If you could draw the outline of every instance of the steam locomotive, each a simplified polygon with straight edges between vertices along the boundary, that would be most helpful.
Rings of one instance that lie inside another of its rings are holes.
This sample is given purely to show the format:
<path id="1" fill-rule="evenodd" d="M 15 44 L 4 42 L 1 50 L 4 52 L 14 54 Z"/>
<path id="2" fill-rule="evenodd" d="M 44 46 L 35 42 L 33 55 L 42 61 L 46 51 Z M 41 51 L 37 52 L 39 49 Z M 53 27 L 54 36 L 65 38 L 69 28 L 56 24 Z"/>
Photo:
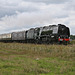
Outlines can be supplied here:
<path id="1" fill-rule="evenodd" d="M 53 43 L 62 43 L 66 44 L 69 43 L 70 39 L 70 32 L 69 28 L 62 24 L 57 24 L 59 25 L 51 25 L 42 27 L 32 28 L 28 30 L 25 31 L 15 32 L 4 34 L 0 34 L 0 41 L 3 42 L 19 42 L 32 43 L 44 43 L 48 44 Z"/>

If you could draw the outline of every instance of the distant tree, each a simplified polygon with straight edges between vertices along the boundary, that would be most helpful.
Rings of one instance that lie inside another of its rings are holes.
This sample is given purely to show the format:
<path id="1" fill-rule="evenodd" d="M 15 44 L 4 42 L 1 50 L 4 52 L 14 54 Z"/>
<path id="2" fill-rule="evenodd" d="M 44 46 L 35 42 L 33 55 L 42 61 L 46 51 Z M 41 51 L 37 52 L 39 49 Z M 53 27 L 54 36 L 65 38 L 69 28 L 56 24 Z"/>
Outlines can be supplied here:
<path id="1" fill-rule="evenodd" d="M 75 40 L 75 35 L 70 35 L 70 38 L 73 40 Z"/>

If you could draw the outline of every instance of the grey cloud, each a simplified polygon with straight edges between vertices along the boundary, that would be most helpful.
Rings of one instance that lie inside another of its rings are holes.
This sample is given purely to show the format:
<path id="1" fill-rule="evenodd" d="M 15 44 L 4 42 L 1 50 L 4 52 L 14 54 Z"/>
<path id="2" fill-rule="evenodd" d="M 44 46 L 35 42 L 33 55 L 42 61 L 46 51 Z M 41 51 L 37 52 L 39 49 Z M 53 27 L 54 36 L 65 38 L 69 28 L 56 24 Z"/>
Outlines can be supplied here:
<path id="1" fill-rule="evenodd" d="M 34 12 L 36 13 L 18 13 L 17 15 L 11 16 L 7 16 L 1 19 L 0 24 L 3 28 L 4 26 L 4 29 L 0 30 L 1 31 L 5 32 L 4 31 L 18 30 L 20 29 L 21 31 L 24 27 L 26 29 L 27 28 L 36 27 L 36 25 L 39 26 L 43 25 L 48 22 L 50 21 L 51 23 L 51 16 L 48 14 L 42 13 L 38 13 Z"/>
<path id="2" fill-rule="evenodd" d="M 74 2 L 71 2 L 71 4 L 70 4 L 70 0 L 1 0 L 5 2 L 3 2 L 1 3 L 0 1 L 0 33 L 9 32 L 17 30 L 21 30 L 30 28 L 35 27 L 44 26 L 42 25 L 56 24 L 60 23 L 65 24 L 68 26 L 70 26 L 72 30 L 72 26 L 73 27 L 75 27 L 72 25 L 75 25 L 74 22 L 75 18 L 75 14 L 73 13 L 75 13 L 74 8 Z M 75 34 L 74 32 L 75 30 L 73 29 L 74 30 L 70 32 L 74 34 Z M 6 3 L 5 1 L 7 1 Z"/>
<path id="3" fill-rule="evenodd" d="M 1 5 L 0 5 L 0 18 L 5 16 L 5 15 L 8 15 L 9 16 L 16 14 L 16 11 L 18 11 L 18 12 L 36 12 L 40 10 L 40 7 L 39 6 L 43 6 L 42 4 L 39 4 L 41 2 L 41 3 L 55 3 L 55 4 L 63 3 L 69 1 L 69 0 L 13 0 L 13 1 L 8 0 L 6 1 L 6 0 L 2 0 L 0 1 Z M 23 3 L 22 5 L 19 4 Z M 33 2 L 36 2 L 36 3 L 33 3 Z M 26 4 L 27 1 L 28 3 Z M 38 3 L 37 5 L 36 3 Z M 30 2 L 32 2 L 30 3 Z M 29 4 L 27 5 L 27 4 Z M 26 6 L 25 5 L 26 5 Z"/>
<path id="4" fill-rule="evenodd" d="M 62 11 L 62 15 L 61 12 L 55 13 L 58 15 L 54 15 L 54 18 L 58 18 L 59 19 L 64 18 L 62 19 L 70 17 L 69 16 L 69 15 L 67 11 Z"/>
<path id="5" fill-rule="evenodd" d="M 5 16 L 6 15 L 10 16 L 15 14 L 16 16 L 16 11 L 21 12 L 33 12 L 33 11 L 37 12 L 39 10 L 38 7 L 33 6 L 35 5 L 29 6 L 31 5 L 26 6 L 16 5 L 17 6 L 11 5 L 9 5 L 5 4 L 4 6 L 0 5 L 0 18 Z M 32 2 L 31 4 L 33 4 Z M 24 5 L 24 4 L 23 3 L 23 5 Z"/>
<path id="6" fill-rule="evenodd" d="M 21 12 L 19 13 L 26 12 L 33 12 L 33 11 L 37 12 L 39 10 L 35 8 L 30 8 L 26 7 L 28 8 L 20 8 L 14 9 L 10 9 L 4 8 L 6 9 L 0 9 L 1 13 L 0 11 L 0 18 L 6 16 L 6 15 L 9 16 L 16 15 L 16 11 Z"/>
<path id="7" fill-rule="evenodd" d="M 74 10 L 75 12 L 75 0 L 73 0 L 67 3 L 66 4 L 65 10 Z"/>
<path id="8" fill-rule="evenodd" d="M 22 0 L 25 1 L 36 2 L 40 2 L 50 4 L 57 4 L 64 3 L 69 1 L 71 0 Z"/>
<path id="9" fill-rule="evenodd" d="M 0 18 L 5 16 L 6 15 L 11 16 L 9 15 L 17 14 L 14 12 L 15 10 L 8 9 L 4 8 L 1 8 L 0 11 L 1 11 L 0 14 Z"/>
<path id="10" fill-rule="evenodd" d="M 72 30 L 70 30 L 72 34 L 74 34 L 75 36 L 75 26 L 70 28 Z"/>

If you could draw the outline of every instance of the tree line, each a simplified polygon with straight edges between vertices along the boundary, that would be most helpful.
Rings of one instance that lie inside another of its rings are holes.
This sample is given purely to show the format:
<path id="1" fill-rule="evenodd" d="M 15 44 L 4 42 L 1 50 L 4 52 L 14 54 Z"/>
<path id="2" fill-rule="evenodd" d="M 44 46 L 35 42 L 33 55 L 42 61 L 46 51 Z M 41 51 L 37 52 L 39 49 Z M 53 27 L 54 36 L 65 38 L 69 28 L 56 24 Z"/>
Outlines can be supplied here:
<path id="1" fill-rule="evenodd" d="M 70 38 L 73 40 L 75 40 L 75 35 L 70 35 Z"/>

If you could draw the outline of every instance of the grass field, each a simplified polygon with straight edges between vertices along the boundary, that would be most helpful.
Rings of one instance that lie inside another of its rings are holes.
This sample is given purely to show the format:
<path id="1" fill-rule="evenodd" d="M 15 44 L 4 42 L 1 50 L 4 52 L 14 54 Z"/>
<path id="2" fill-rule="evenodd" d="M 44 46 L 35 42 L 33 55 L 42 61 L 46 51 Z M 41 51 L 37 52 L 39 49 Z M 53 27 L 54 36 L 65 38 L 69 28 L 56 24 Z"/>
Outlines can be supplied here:
<path id="1" fill-rule="evenodd" d="M 31 44 L 15 43 L 0 43 L 0 75 L 75 75 L 75 41 L 72 41 L 71 44 L 67 45 L 43 45 Z"/>

